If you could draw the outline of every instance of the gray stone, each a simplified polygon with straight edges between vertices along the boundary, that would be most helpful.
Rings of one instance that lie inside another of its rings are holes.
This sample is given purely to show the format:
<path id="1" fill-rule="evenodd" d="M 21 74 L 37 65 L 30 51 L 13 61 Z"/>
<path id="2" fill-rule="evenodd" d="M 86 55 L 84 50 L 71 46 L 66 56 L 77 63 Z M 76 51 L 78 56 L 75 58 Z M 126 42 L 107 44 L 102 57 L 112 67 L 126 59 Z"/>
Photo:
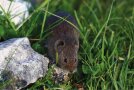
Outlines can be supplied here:
<path id="1" fill-rule="evenodd" d="M 45 76 L 46 72 L 48 69 L 48 65 L 49 61 L 48 58 L 45 57 L 36 52 L 31 48 L 30 43 L 28 39 L 29 38 L 14 38 L 0 43 L 0 84 L 8 81 L 10 83 L 5 83 L 8 84 L 4 89 L 5 90 L 11 90 L 13 89 L 18 90 L 25 87 L 31 83 L 33 83 L 38 79 L 44 76 Z"/>
<path id="2" fill-rule="evenodd" d="M 65 70 L 56 66 L 53 66 L 53 70 L 54 68 L 53 73 L 53 77 L 52 75 L 53 80 L 56 84 L 65 83 L 63 82 L 68 82 L 70 78 L 69 76 L 70 72 L 67 70 Z"/>

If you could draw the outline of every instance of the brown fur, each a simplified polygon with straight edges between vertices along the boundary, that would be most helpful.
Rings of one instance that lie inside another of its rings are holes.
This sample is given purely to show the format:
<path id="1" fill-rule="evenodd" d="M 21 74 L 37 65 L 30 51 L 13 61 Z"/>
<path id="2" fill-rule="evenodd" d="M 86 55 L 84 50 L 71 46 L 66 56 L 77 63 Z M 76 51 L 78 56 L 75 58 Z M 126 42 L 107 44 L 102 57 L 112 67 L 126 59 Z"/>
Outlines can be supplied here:
<path id="1" fill-rule="evenodd" d="M 56 51 L 58 54 L 58 66 L 64 69 L 68 70 L 72 72 L 73 71 L 77 68 L 78 60 L 78 55 L 77 57 L 79 46 L 79 34 L 77 30 L 71 25 L 64 21 L 64 22 L 61 23 L 57 26 L 53 28 L 52 33 L 48 39 L 48 52 L 50 57 L 54 60 L 56 59 Z"/>

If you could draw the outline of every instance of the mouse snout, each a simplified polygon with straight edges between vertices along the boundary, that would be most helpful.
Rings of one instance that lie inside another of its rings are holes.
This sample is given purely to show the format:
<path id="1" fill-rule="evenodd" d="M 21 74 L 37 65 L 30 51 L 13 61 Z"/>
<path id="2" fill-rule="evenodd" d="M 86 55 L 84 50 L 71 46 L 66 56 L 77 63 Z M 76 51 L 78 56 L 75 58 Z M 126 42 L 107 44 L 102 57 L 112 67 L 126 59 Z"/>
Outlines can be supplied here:
<path id="1" fill-rule="evenodd" d="M 64 58 L 62 62 L 64 63 L 60 63 L 60 67 L 61 66 L 65 69 L 71 71 L 69 72 L 74 72 L 72 71 L 76 70 L 78 61 L 77 58 Z"/>
<path id="2" fill-rule="evenodd" d="M 65 58 L 64 61 L 64 63 L 68 64 L 72 64 L 72 65 L 76 63 L 77 63 L 77 59 L 75 58 L 69 58 L 71 59 Z"/>
<path id="3" fill-rule="evenodd" d="M 65 58 L 64 60 L 65 66 L 66 64 L 66 69 L 67 69 L 71 72 L 72 72 L 76 69 L 77 65 L 77 59 L 75 58 L 68 58 L 70 59 Z"/>

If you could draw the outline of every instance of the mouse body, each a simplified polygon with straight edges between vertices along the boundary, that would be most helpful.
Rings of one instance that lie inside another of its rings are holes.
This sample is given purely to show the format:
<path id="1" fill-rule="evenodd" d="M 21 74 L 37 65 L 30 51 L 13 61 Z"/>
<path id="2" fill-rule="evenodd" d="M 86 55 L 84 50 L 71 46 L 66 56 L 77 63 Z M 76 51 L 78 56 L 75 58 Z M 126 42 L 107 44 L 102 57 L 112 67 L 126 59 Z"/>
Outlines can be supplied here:
<path id="1" fill-rule="evenodd" d="M 69 23 L 63 20 L 62 20 L 59 18 L 60 17 L 61 17 L 65 19 L 70 22 L 76 26 L 77 26 L 77 22 L 76 21 L 69 13 L 63 12 L 58 12 L 54 14 L 58 16 L 60 16 L 58 17 L 55 16 L 50 16 L 47 20 L 47 24 L 45 25 L 49 26 L 53 24 L 55 24 L 53 28 L 51 29 L 49 30 L 51 30 L 51 34 L 48 38 L 47 40 L 48 54 L 51 59 L 55 62 L 56 60 L 56 55 L 58 55 L 58 60 L 57 65 L 61 68 L 69 71 L 72 72 L 77 69 L 78 61 L 78 57 L 79 41 L 79 33 L 77 29 L 76 31 L 76 28 Z M 55 23 L 57 22 L 59 21 L 59 23 Z"/>

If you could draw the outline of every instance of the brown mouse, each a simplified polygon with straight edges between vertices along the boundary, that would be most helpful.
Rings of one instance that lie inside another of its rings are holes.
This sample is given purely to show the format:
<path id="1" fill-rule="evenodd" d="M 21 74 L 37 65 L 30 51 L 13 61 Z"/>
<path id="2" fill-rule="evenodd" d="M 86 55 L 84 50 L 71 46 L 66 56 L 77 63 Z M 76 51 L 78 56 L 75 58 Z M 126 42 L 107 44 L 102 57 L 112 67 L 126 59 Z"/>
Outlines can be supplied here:
<path id="1" fill-rule="evenodd" d="M 48 53 L 50 58 L 54 61 L 56 62 L 56 55 L 58 55 L 58 60 L 57 65 L 61 68 L 69 71 L 72 72 L 77 69 L 78 61 L 78 57 L 79 41 L 79 33 L 77 29 L 76 31 L 76 28 L 67 22 L 55 16 L 50 16 L 47 21 L 47 24 L 46 24 L 48 27 L 53 24 L 58 21 L 59 21 L 61 22 L 52 26 L 55 26 L 51 29 L 51 36 L 50 34 L 47 40 Z M 55 13 L 56 15 L 61 17 L 65 19 L 70 22 L 76 26 L 77 26 L 77 22 L 76 21 L 69 13 L 63 12 L 60 11 L 60 12 Z"/>

